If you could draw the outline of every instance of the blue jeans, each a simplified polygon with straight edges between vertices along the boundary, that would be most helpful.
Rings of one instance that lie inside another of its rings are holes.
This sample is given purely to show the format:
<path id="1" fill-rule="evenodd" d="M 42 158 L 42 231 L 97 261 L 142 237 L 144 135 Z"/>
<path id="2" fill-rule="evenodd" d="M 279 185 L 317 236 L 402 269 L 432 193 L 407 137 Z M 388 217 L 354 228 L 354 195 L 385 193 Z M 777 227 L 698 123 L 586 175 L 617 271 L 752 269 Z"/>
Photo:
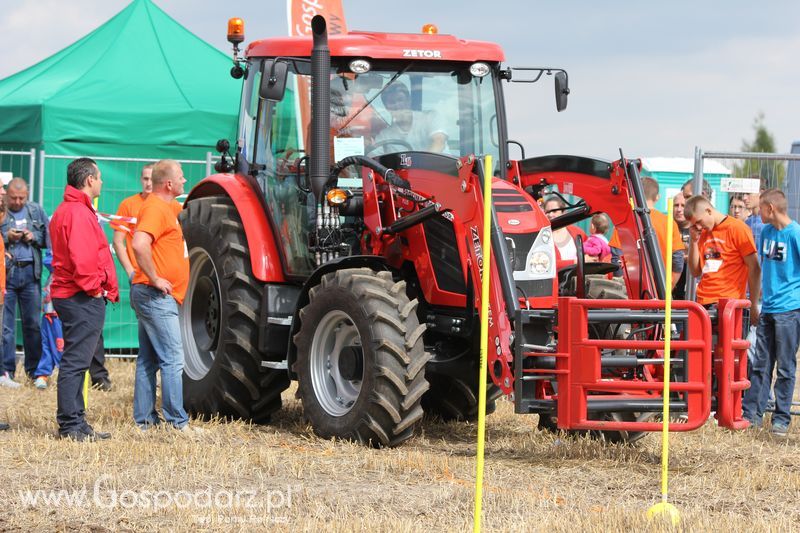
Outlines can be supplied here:
<path id="1" fill-rule="evenodd" d="M 750 374 L 751 386 L 746 392 L 743 401 L 743 416 L 757 425 L 760 425 L 769 398 L 771 382 L 774 369 L 777 365 L 777 376 L 774 387 L 775 401 L 775 410 L 772 417 L 772 425 L 788 426 L 791 420 L 790 413 L 794 389 L 797 364 L 797 353 L 800 346 L 800 309 L 784 313 L 761 313 L 757 330 L 756 352 Z"/>
<path id="2" fill-rule="evenodd" d="M 161 370 L 162 394 L 162 406 L 165 421 L 180 429 L 188 423 L 188 417 L 183 405 L 183 388 L 182 380 L 184 356 L 178 316 L 179 306 L 174 298 L 146 284 L 134 284 L 131 289 L 131 301 L 139 323 L 138 327 L 139 349 L 136 365 L 134 392 L 134 420 L 139 427 L 144 428 L 158 424 L 160 420 L 156 407 L 156 371 Z"/>
<path id="3" fill-rule="evenodd" d="M 26 373 L 32 377 L 41 358 L 42 348 L 42 342 L 40 329 L 41 305 L 41 285 L 39 280 L 34 279 L 34 265 L 32 263 L 26 266 L 12 266 L 9 270 L 7 280 L 7 290 L 5 298 L 3 324 L 3 370 L 13 375 L 16 369 L 16 330 L 15 325 L 17 304 L 19 304 L 22 326 L 24 354 L 24 368 Z"/>

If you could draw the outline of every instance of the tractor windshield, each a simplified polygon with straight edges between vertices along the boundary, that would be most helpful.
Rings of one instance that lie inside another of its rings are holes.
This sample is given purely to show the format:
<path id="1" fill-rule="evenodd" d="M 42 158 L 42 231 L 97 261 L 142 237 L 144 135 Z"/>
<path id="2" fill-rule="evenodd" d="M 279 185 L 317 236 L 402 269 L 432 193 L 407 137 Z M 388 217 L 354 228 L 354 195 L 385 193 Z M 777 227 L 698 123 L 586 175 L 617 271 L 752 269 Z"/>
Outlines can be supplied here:
<path id="1" fill-rule="evenodd" d="M 492 154 L 498 162 L 499 140 L 496 101 L 491 73 L 483 77 L 473 77 L 469 71 L 469 64 L 418 62 L 376 64 L 367 74 L 353 74 L 345 62 L 339 67 L 334 60 L 331 77 L 331 106 L 332 160 L 338 160 L 349 155 L 380 155 L 393 152 L 412 151 L 431 151 L 455 156 Z M 265 159 L 282 154 L 303 152 L 308 143 L 310 130 L 310 77 L 308 63 L 290 63 L 286 95 L 280 102 L 269 104 L 271 128 L 260 133 L 271 134 L 271 138 L 259 147 L 272 153 L 264 153 Z"/>
<path id="2" fill-rule="evenodd" d="M 446 154 L 454 157 L 491 154 L 499 164 L 500 135 L 497 116 L 497 105 L 492 72 L 483 77 L 472 76 L 468 63 L 408 62 L 374 62 L 369 73 L 357 74 L 350 71 L 349 60 L 338 62 L 334 57 L 331 72 L 331 162 L 353 155 L 378 156 L 389 153 L 409 151 L 425 151 Z M 273 222 L 285 234 L 282 239 L 285 265 L 289 273 L 304 276 L 312 267 L 304 236 L 313 224 L 313 200 L 308 198 L 308 185 L 302 178 L 311 127 L 310 64 L 290 61 L 285 96 L 277 102 L 258 99 L 258 82 L 248 83 L 252 88 L 243 101 L 243 122 L 240 126 L 240 144 L 247 159 L 257 163 L 258 179 L 264 190 Z M 339 186 L 361 187 L 359 173 L 353 172 L 348 179 L 340 179 Z"/>

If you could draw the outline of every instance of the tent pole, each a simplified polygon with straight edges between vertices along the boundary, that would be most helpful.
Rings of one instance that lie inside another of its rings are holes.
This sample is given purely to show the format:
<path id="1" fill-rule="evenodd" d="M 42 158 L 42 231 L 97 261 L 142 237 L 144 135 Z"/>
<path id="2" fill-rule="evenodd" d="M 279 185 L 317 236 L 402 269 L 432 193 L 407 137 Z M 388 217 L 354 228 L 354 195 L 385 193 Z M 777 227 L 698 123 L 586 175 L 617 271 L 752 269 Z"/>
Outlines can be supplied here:
<path id="1" fill-rule="evenodd" d="M 38 202 L 40 206 L 43 206 L 44 200 L 45 174 L 45 151 L 46 150 L 42 149 L 39 154 L 40 158 L 39 167 L 39 193 Z"/>
<path id="2" fill-rule="evenodd" d="M 36 156 L 36 152 L 35 148 L 31 148 L 30 152 L 29 169 L 29 175 L 28 173 L 30 183 L 29 184 L 29 201 L 33 201 L 33 191 L 35 184 L 35 178 L 36 174 L 35 172 Z"/>

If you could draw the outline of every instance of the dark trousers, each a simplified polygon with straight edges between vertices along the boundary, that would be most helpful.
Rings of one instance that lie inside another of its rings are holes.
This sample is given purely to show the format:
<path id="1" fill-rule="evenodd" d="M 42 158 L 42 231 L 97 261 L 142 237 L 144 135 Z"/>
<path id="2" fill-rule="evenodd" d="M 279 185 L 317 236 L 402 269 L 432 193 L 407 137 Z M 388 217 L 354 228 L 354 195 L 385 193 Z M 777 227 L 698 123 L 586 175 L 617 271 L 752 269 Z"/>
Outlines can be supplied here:
<path id="1" fill-rule="evenodd" d="M 93 298 L 83 293 L 79 293 L 69 298 L 53 298 L 53 304 L 62 322 L 64 346 L 57 383 L 57 420 L 60 434 L 79 433 L 91 433 L 92 429 L 85 420 L 85 407 L 82 393 L 85 374 L 97 349 L 105 319 L 105 303 L 103 298 Z"/>
<path id="2" fill-rule="evenodd" d="M 97 384 L 100 380 L 109 380 L 109 375 L 108 371 L 105 367 L 105 354 L 104 339 L 102 331 L 94 354 L 89 369 L 92 384 Z"/>
<path id="3" fill-rule="evenodd" d="M 42 343 L 40 327 L 41 313 L 41 286 L 40 281 L 34 278 L 34 266 L 32 262 L 24 266 L 12 266 L 9 270 L 7 278 L 7 287 L 3 325 L 4 370 L 13 375 L 16 369 L 15 351 L 16 353 L 15 323 L 17 306 L 19 306 L 23 337 L 24 357 L 24 368 L 29 377 L 33 377 L 42 353 Z"/>

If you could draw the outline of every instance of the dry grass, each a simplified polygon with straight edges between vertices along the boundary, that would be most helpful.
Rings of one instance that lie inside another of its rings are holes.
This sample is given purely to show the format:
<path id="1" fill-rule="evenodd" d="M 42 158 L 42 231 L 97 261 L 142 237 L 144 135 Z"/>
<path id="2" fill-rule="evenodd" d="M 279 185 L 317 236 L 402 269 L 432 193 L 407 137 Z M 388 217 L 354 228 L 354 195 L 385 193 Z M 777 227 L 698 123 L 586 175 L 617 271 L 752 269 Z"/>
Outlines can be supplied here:
<path id="1" fill-rule="evenodd" d="M 229 530 L 382 531 L 467 530 L 471 527 L 476 426 L 426 422 L 416 438 L 396 450 L 371 450 L 348 443 L 318 440 L 303 420 L 300 404 L 288 393 L 285 407 L 271 426 L 216 422 L 196 423 L 206 431 L 193 439 L 169 430 L 137 431 L 131 419 L 133 365 L 125 362 L 109 363 L 116 390 L 110 393 L 90 392 L 90 420 L 97 429 L 112 431 L 112 441 L 82 444 L 55 440 L 55 390 L 39 391 L 29 385 L 17 390 L 0 389 L 0 417 L 12 423 L 13 431 L 0 433 L 0 497 L 5 504 L 0 519 L 0 530 Z M 633 447 L 608 445 L 591 440 L 566 438 L 536 431 L 536 416 L 515 416 L 510 402 L 501 401 L 497 412 L 488 418 L 486 456 L 484 527 L 486 531 L 588 531 L 661 530 L 646 521 L 645 512 L 659 497 L 660 439 L 652 434 Z M 728 432 L 708 423 L 701 431 L 671 436 L 671 500 L 682 512 L 682 530 L 796 531 L 800 529 L 800 431 L 795 423 L 786 442 L 776 442 L 762 432 Z M 88 501 L 81 505 L 25 504 L 19 493 L 36 489 L 78 491 L 86 487 Z M 205 492 L 217 499 L 218 506 L 196 496 Z M 226 498 L 238 490 L 241 496 L 238 505 Z M 177 500 L 154 499 L 157 492 Z"/>

